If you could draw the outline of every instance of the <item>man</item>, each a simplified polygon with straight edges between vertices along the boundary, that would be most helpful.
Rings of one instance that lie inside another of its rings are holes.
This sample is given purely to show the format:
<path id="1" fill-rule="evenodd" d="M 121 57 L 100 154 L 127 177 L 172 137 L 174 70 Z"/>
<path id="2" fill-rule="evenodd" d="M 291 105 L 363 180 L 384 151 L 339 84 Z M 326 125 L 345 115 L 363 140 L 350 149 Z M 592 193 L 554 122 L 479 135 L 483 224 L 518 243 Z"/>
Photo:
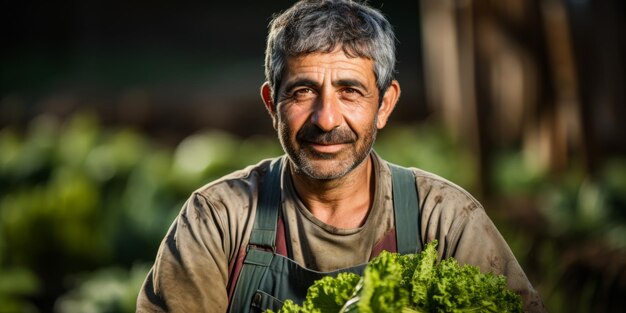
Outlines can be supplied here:
<path id="1" fill-rule="evenodd" d="M 438 239 L 440 258 L 455 257 L 459 262 L 477 265 L 482 271 L 507 275 L 509 286 L 523 296 L 525 311 L 543 311 L 543 305 L 509 248 L 478 202 L 462 189 L 438 176 L 416 169 L 404 169 L 388 164 L 372 151 L 377 131 L 385 126 L 400 95 L 400 85 L 393 77 L 395 62 L 395 39 L 390 23 L 377 11 L 355 1 L 301 1 L 271 21 L 267 45 L 265 67 L 267 80 L 261 88 L 261 97 L 270 114 L 286 156 L 264 161 L 224 177 L 197 190 L 186 203 L 161 245 L 156 261 L 145 282 L 137 303 L 138 312 L 245 312 L 279 308 L 286 298 L 301 300 L 311 282 L 324 275 L 345 271 L 359 272 L 365 263 L 384 249 L 405 253 L 418 251 L 424 243 Z"/>

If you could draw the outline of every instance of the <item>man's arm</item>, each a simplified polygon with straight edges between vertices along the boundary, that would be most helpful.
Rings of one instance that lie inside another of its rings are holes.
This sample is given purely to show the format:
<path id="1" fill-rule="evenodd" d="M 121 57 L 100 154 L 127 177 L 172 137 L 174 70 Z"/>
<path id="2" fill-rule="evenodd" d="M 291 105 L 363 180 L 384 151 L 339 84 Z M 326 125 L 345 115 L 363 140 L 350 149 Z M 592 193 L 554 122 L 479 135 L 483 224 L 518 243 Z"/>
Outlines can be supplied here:
<path id="1" fill-rule="evenodd" d="M 545 312 L 542 300 L 527 278 L 524 272 L 507 244 L 480 204 L 470 195 L 459 187 L 441 178 L 431 174 L 418 172 L 418 182 L 422 212 L 421 222 L 422 232 L 422 237 L 427 242 L 437 239 L 439 243 L 438 249 L 440 257 L 444 258 L 453 257 L 461 264 L 469 264 L 478 266 L 483 273 L 492 273 L 506 276 L 509 288 L 521 295 L 525 312 Z"/>
<path id="2" fill-rule="evenodd" d="M 225 312 L 228 305 L 226 287 L 228 280 L 228 258 L 225 251 L 224 236 L 223 221 L 202 195 L 194 194 L 185 204 L 161 244 L 155 262 L 146 279 L 137 300 L 137 312 Z"/>
<path id="3" fill-rule="evenodd" d="M 468 217 L 465 226 L 459 225 L 459 229 L 454 230 L 456 236 L 450 236 L 446 253 L 461 262 L 478 266 L 482 271 L 506 276 L 509 288 L 521 295 L 525 312 L 545 312 L 542 300 L 529 281 L 523 270 L 505 241 L 485 212 L 482 207 L 478 207 Z"/>

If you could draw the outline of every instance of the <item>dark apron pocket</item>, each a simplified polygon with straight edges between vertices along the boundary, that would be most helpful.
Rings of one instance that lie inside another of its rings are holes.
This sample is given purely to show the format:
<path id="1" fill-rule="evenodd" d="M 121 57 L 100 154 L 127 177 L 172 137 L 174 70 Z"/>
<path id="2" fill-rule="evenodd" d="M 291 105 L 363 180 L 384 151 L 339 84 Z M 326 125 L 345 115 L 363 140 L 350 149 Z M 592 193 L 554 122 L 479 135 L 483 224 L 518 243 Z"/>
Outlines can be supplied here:
<path id="1" fill-rule="evenodd" d="M 276 298 L 262 291 L 258 290 L 254 294 L 251 306 L 252 308 L 251 312 L 262 312 L 266 310 L 270 309 L 276 312 L 282 308 L 283 302 Z"/>

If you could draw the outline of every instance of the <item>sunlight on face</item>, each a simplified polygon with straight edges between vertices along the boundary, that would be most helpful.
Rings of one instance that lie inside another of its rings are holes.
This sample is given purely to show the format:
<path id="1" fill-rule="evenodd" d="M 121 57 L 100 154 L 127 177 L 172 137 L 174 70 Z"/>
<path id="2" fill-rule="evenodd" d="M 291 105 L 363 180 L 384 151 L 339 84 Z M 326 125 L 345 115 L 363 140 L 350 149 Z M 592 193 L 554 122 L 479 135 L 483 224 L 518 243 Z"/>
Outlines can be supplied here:
<path id="1" fill-rule="evenodd" d="M 363 162 L 371 150 L 377 133 L 377 114 L 379 106 L 379 94 L 371 60 L 363 58 L 349 58 L 340 50 L 330 53 L 314 53 L 288 59 L 282 83 L 278 91 L 277 116 L 277 127 L 281 144 L 297 170 L 315 179 L 333 179 L 342 177 Z"/>

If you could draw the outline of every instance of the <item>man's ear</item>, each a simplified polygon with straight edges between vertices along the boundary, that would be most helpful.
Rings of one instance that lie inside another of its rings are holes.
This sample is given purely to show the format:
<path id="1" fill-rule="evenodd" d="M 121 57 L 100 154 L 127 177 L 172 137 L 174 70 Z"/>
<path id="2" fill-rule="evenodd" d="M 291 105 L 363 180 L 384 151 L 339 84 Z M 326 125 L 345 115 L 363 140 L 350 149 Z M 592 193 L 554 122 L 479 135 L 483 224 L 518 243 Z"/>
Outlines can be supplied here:
<path id="1" fill-rule="evenodd" d="M 275 129 L 277 126 L 276 110 L 276 106 L 274 103 L 272 94 L 272 89 L 267 81 L 261 87 L 261 97 L 265 105 L 265 106 L 273 120 L 273 125 Z"/>
<path id="2" fill-rule="evenodd" d="M 401 91 L 399 82 L 393 79 L 390 85 L 385 92 L 382 98 L 381 104 L 379 108 L 377 113 L 378 117 L 376 125 L 378 129 L 384 128 L 387 122 L 389 117 L 393 111 L 400 96 Z"/>

